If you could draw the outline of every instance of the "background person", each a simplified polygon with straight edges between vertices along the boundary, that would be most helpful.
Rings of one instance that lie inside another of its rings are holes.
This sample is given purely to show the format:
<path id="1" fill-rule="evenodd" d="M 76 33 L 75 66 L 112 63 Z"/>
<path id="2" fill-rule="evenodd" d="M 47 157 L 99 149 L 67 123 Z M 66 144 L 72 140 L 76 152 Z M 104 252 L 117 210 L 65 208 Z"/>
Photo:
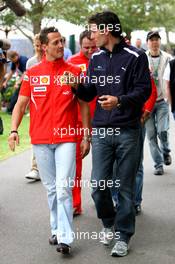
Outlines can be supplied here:
<path id="1" fill-rule="evenodd" d="M 2 85 L 4 80 L 4 77 L 6 73 L 6 65 L 5 60 L 6 62 L 6 56 L 2 49 L 0 47 L 0 93 L 3 87 Z M 3 127 L 3 122 L 1 116 L 0 118 L 0 135 L 4 134 L 3 133 L 4 128 Z M 1 108 L 1 103 L 0 106 Z"/>
<path id="2" fill-rule="evenodd" d="M 164 171 L 163 164 L 170 165 L 172 161 L 170 153 L 169 138 L 168 129 L 169 131 L 169 108 L 168 104 L 165 99 L 166 97 L 165 89 L 166 91 L 165 82 L 163 79 L 163 75 L 166 67 L 171 58 L 171 55 L 165 52 L 160 49 L 161 39 L 160 35 L 158 31 L 150 31 L 147 35 L 147 43 L 148 49 L 146 53 L 149 63 L 149 67 L 153 77 L 156 86 L 158 95 L 155 105 L 150 117 L 145 125 L 146 127 L 147 138 L 148 138 L 151 155 L 154 162 L 154 168 L 155 166 L 154 175 L 163 175 Z M 160 140 L 160 145 L 158 144 Z"/>
<path id="3" fill-rule="evenodd" d="M 29 59 L 28 60 L 26 64 L 26 70 L 33 66 L 37 64 L 41 61 L 43 53 L 40 40 L 39 38 L 39 34 L 36 34 L 34 37 L 33 43 L 35 51 L 35 55 Z M 38 169 L 35 156 L 32 150 L 32 163 L 31 170 L 25 175 L 25 179 L 26 178 L 30 180 L 34 180 L 36 181 L 40 180 L 39 172 Z"/>
<path id="4" fill-rule="evenodd" d="M 72 56 L 72 51 L 68 48 L 66 46 L 66 39 L 63 35 L 62 37 L 64 48 L 64 59 L 66 60 L 70 57 Z"/>
<path id="5" fill-rule="evenodd" d="M 163 79 L 166 81 L 166 89 L 168 102 L 170 103 L 171 107 L 171 111 L 173 115 L 173 116 L 175 120 L 175 58 L 168 63 L 164 73 Z"/>
<path id="6" fill-rule="evenodd" d="M 90 31 L 86 30 L 81 33 L 79 38 L 80 50 L 78 53 L 70 57 L 67 61 L 68 62 L 72 63 L 80 67 L 85 77 L 88 67 L 89 61 L 92 55 L 97 49 L 94 39 L 91 38 L 91 34 Z M 82 139 L 82 135 L 78 136 L 78 141 L 76 147 L 76 170 L 75 185 L 73 189 L 73 200 L 74 216 L 79 215 L 82 213 L 81 194 L 81 188 L 82 168 L 82 164 L 81 149 L 80 147 Z M 92 119 L 94 114 L 96 103 L 96 98 L 91 102 L 89 103 L 91 118 Z M 82 121 L 81 112 L 80 114 L 80 109 L 78 106 L 78 120 L 77 127 L 81 128 L 83 126 Z"/>
<path id="7" fill-rule="evenodd" d="M 15 84 L 14 89 L 15 87 L 15 91 L 11 98 L 10 103 L 7 110 L 9 112 L 7 113 L 12 113 L 14 107 L 17 101 L 20 88 L 20 86 L 23 76 L 24 71 L 25 73 L 26 68 L 26 64 L 28 59 L 26 56 L 22 56 L 17 53 L 16 51 L 11 50 L 7 52 L 7 56 L 10 61 L 12 62 L 10 71 L 6 76 L 6 78 L 4 82 L 3 83 L 3 87 L 6 88 L 9 80 L 10 80 L 15 72 L 17 73 L 15 74 L 19 77 Z"/>

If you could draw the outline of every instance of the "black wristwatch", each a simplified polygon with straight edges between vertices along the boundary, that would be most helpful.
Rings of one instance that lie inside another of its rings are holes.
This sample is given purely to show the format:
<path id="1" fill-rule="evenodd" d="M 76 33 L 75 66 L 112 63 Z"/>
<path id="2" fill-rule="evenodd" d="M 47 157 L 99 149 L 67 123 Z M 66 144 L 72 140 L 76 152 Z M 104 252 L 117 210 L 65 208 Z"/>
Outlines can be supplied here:
<path id="1" fill-rule="evenodd" d="M 118 98 L 118 102 L 116 106 L 116 108 L 120 108 L 121 106 L 121 98 L 120 97 L 116 97 Z"/>

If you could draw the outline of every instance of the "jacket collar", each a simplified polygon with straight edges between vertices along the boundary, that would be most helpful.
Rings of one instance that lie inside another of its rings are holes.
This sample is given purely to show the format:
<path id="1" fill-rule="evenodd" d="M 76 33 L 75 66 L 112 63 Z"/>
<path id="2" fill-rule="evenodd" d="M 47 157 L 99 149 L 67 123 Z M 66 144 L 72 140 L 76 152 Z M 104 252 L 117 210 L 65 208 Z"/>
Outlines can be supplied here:
<path id="1" fill-rule="evenodd" d="M 101 50 L 105 50 L 107 54 L 116 53 L 120 52 L 123 48 L 128 46 L 125 41 L 123 37 L 119 43 L 114 45 L 112 52 L 107 49 L 103 47 L 102 46 Z"/>

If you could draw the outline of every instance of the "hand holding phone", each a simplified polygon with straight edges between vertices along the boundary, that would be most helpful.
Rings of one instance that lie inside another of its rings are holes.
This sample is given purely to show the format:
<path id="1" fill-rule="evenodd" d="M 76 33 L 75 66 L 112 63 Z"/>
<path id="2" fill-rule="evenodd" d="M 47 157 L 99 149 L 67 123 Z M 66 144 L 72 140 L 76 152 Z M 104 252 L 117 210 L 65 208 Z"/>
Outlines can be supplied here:
<path id="1" fill-rule="evenodd" d="M 108 99 L 106 95 L 101 95 L 103 96 L 98 97 L 98 102 L 101 104 Z"/>

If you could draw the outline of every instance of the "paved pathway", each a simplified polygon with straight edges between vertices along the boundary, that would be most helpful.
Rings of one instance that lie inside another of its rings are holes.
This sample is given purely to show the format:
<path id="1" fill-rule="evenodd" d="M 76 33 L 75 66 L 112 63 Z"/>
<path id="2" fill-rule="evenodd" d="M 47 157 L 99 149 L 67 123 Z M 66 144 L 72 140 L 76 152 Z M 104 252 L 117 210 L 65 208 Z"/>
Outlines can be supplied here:
<path id="1" fill-rule="evenodd" d="M 173 165 L 166 167 L 164 176 L 153 176 L 153 165 L 151 160 L 147 143 L 145 149 L 145 181 L 144 190 L 143 213 L 137 217 L 136 234 L 132 240 L 130 254 L 124 258 L 113 258 L 109 256 L 110 252 L 110 248 L 103 247 L 103 245 L 99 244 L 97 239 L 92 239 L 95 231 L 99 233 L 101 226 L 96 217 L 94 206 L 90 196 L 90 188 L 83 189 L 83 202 L 84 212 L 82 216 L 76 218 L 74 222 L 76 235 L 80 235 L 79 231 L 84 232 L 89 232 L 90 239 L 79 239 L 75 241 L 73 255 L 70 257 L 62 257 L 56 252 L 55 247 L 48 246 L 49 228 L 49 218 L 45 191 L 40 182 L 30 183 L 24 178 L 25 173 L 29 170 L 30 162 L 30 150 L 0 163 L 0 264 L 57 264 L 61 263 L 78 264 L 114 263 L 123 264 L 175 264 L 175 157 L 175 144 L 172 147 Z M 84 162 L 84 178 L 89 180 L 91 167 L 90 155 Z M 171 142 L 175 142 L 175 124 L 173 121 L 171 131 Z"/>

